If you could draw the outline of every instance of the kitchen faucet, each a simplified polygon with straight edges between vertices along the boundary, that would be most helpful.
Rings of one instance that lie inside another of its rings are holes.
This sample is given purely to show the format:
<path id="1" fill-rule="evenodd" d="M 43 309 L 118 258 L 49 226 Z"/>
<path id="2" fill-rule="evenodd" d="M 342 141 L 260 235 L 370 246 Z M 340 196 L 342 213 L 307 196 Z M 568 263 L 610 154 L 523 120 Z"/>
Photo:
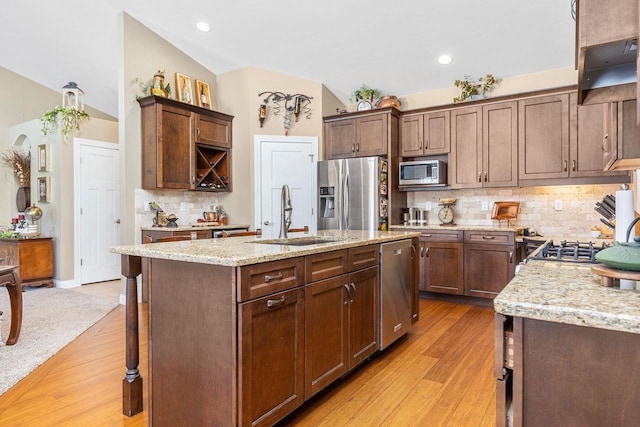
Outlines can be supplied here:
<path id="1" fill-rule="evenodd" d="M 280 231 L 279 238 L 288 238 L 287 233 L 291 225 L 291 216 L 292 212 L 291 197 L 290 187 L 286 184 L 284 184 L 281 191 L 281 226 Z"/>

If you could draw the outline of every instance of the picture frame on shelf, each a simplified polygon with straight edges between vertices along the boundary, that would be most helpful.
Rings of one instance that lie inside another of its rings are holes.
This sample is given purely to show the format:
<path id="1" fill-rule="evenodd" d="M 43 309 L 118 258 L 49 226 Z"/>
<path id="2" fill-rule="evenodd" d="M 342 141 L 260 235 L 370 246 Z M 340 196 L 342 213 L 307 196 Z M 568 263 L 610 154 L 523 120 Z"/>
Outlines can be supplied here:
<path id="1" fill-rule="evenodd" d="M 50 171 L 50 153 L 48 144 L 39 144 L 38 147 L 38 172 L 46 172 Z"/>
<path id="2" fill-rule="evenodd" d="M 196 92 L 197 106 L 208 109 L 211 109 L 211 100 L 210 89 L 208 83 L 201 81 L 196 79 L 195 82 Z"/>
<path id="3" fill-rule="evenodd" d="M 50 177 L 37 177 L 38 187 L 38 203 L 49 203 L 51 200 L 51 190 Z"/>
<path id="4" fill-rule="evenodd" d="M 191 81 L 190 77 L 180 73 L 175 72 L 176 86 L 176 90 L 177 100 L 189 104 L 193 104 L 193 93 L 191 85 Z"/>

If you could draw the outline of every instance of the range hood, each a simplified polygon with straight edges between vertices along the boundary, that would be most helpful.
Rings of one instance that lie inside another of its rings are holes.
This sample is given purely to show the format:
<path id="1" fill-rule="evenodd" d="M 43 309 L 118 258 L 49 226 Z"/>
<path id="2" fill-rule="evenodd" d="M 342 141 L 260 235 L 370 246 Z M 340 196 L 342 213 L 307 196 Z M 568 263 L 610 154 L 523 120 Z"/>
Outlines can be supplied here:
<path id="1" fill-rule="evenodd" d="M 584 66 L 582 74 L 582 89 L 587 90 L 600 88 L 637 82 L 637 39 L 632 39 L 591 47 L 586 49 L 584 59 Z"/>

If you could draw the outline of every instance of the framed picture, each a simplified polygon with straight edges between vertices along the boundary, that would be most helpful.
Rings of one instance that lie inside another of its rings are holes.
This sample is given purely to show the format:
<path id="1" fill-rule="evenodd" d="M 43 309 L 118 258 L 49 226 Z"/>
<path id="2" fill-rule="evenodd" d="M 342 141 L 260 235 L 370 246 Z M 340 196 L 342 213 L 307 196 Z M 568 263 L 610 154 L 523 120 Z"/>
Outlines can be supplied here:
<path id="1" fill-rule="evenodd" d="M 50 163 L 49 144 L 42 144 L 38 146 L 38 172 L 45 172 L 50 171 Z"/>
<path id="2" fill-rule="evenodd" d="M 191 85 L 191 81 L 190 77 L 179 73 L 175 73 L 176 81 L 176 88 L 177 100 L 189 104 L 193 104 L 193 94 Z"/>
<path id="3" fill-rule="evenodd" d="M 211 100 L 210 91 L 208 83 L 199 80 L 195 80 L 196 93 L 197 101 L 197 106 L 209 109 L 211 109 Z"/>
<path id="4" fill-rule="evenodd" d="M 51 199 L 51 194 L 50 177 L 37 177 L 38 187 L 38 201 L 41 203 L 49 203 Z"/>

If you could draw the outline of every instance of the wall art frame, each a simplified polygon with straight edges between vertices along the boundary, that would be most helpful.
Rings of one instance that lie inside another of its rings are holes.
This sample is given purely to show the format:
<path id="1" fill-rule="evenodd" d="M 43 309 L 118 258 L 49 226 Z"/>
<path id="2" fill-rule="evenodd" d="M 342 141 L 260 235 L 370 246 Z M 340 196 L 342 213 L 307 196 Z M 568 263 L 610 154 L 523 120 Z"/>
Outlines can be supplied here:
<path id="1" fill-rule="evenodd" d="M 38 147 L 38 172 L 50 172 L 50 153 L 49 144 L 39 144 Z"/>
<path id="2" fill-rule="evenodd" d="M 44 177 L 38 177 L 37 179 L 38 187 L 37 185 L 38 193 L 38 203 L 49 203 L 51 200 L 51 187 L 50 176 Z"/>
<path id="3" fill-rule="evenodd" d="M 180 73 L 176 72 L 175 74 L 176 86 L 176 92 L 177 100 L 189 104 L 193 104 L 193 94 L 190 77 Z"/>
<path id="4" fill-rule="evenodd" d="M 197 106 L 208 109 L 211 109 L 212 104 L 211 101 L 210 88 L 208 83 L 196 79 L 195 82 L 196 92 Z"/>

